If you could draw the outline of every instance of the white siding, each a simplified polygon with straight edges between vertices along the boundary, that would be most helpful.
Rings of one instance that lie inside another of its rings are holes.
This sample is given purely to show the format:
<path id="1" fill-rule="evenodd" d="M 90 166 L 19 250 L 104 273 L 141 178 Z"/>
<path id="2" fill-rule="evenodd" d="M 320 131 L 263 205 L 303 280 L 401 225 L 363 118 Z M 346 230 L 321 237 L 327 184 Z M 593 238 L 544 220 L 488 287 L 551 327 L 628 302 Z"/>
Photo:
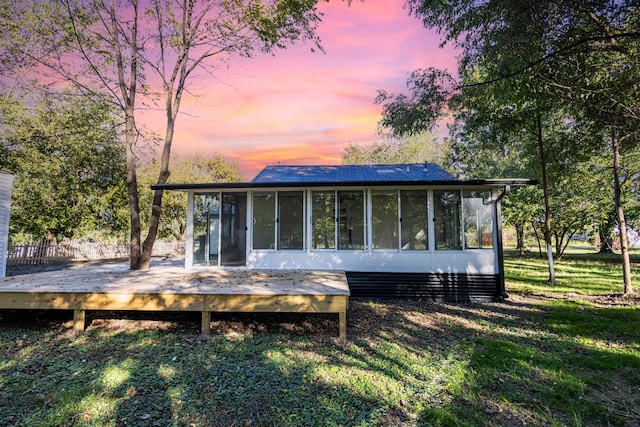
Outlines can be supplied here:
<path id="1" fill-rule="evenodd" d="M 307 269 L 361 271 L 366 272 L 427 272 L 448 273 L 495 274 L 495 252 L 490 250 L 483 250 L 469 251 L 372 251 L 312 251 L 308 252 L 298 251 L 265 251 L 261 252 L 251 251 L 247 259 L 247 268 L 256 269 Z"/>
<path id="2" fill-rule="evenodd" d="M 8 173 L 0 171 L 0 255 L 0 277 L 6 277 L 6 256 L 8 248 L 9 222 L 12 187 L 14 176 Z"/>

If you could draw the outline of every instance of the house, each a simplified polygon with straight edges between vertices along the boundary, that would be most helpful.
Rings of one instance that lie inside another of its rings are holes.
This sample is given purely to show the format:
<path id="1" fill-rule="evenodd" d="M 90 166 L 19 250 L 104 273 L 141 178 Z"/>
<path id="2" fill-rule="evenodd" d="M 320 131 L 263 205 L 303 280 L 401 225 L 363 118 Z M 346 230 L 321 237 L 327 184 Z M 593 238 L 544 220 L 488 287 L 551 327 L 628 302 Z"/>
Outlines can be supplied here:
<path id="1" fill-rule="evenodd" d="M 188 196 L 187 238 L 185 268 L 208 266 L 227 268 L 340 270 L 346 272 L 352 296 L 385 297 L 403 296 L 452 301 L 494 300 L 506 297 L 504 283 L 500 200 L 512 186 L 533 184 L 529 179 L 457 180 L 436 164 L 306 166 L 266 166 L 251 182 L 154 185 L 154 189 L 186 191 Z"/>

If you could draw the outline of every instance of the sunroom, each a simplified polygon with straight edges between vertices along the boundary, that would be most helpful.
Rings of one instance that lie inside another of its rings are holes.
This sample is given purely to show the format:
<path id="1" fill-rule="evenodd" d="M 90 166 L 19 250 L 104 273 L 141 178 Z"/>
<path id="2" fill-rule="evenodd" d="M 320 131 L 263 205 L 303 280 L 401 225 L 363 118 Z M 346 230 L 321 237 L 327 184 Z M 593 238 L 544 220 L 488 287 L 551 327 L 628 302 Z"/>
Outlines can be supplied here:
<path id="1" fill-rule="evenodd" d="M 459 181 L 435 164 L 411 164 L 405 165 L 329 166 L 267 166 L 250 183 L 168 184 L 156 188 L 187 191 L 188 197 L 186 268 L 214 267 L 219 268 L 338 270 L 346 272 L 352 296 L 414 296 L 440 300 L 497 299 L 505 296 L 502 272 L 502 253 L 500 200 L 511 185 L 526 185 L 529 179 Z"/>

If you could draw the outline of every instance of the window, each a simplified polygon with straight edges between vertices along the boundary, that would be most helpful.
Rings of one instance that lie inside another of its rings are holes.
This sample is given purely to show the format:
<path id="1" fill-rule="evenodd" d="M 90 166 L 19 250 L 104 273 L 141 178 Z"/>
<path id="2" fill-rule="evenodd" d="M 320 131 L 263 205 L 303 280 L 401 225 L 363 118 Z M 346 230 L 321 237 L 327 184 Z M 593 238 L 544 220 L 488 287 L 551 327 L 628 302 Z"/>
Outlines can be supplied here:
<path id="1" fill-rule="evenodd" d="M 299 191 L 292 191 L 290 192 L 278 192 L 278 249 L 304 249 L 304 201 L 303 192 Z"/>
<path id="2" fill-rule="evenodd" d="M 398 196 L 397 191 L 372 191 L 372 245 L 373 249 L 398 249 Z"/>
<path id="3" fill-rule="evenodd" d="M 218 247 L 219 232 L 220 200 L 219 192 L 211 194 L 195 194 L 193 201 L 194 216 L 193 247 L 193 265 L 210 264 L 217 265 L 219 252 Z"/>
<path id="4" fill-rule="evenodd" d="M 493 249 L 493 227 L 492 198 L 491 191 L 465 190 L 463 193 L 463 208 L 464 222 L 465 248 L 470 249 Z"/>
<path id="5" fill-rule="evenodd" d="M 336 217 L 335 208 L 335 191 L 312 191 L 312 249 L 335 249 L 335 235 L 336 231 L 335 226 Z"/>
<path id="6" fill-rule="evenodd" d="M 257 192 L 253 194 L 253 249 L 275 249 L 275 192 Z"/>
<path id="7" fill-rule="evenodd" d="M 364 228 L 365 223 L 364 220 L 364 195 L 363 191 L 338 191 L 339 224 L 338 249 L 352 249 L 361 250 L 365 249 Z"/>
<path id="8" fill-rule="evenodd" d="M 435 246 L 437 250 L 456 249 L 462 249 L 461 240 L 460 196 L 460 191 L 450 191 L 436 190 L 433 192 L 434 204 L 434 218 Z"/>
<path id="9" fill-rule="evenodd" d="M 402 250 L 428 250 L 428 236 L 427 215 L 428 211 L 427 194 L 426 190 L 409 190 L 400 192 L 401 208 L 401 246 Z"/>

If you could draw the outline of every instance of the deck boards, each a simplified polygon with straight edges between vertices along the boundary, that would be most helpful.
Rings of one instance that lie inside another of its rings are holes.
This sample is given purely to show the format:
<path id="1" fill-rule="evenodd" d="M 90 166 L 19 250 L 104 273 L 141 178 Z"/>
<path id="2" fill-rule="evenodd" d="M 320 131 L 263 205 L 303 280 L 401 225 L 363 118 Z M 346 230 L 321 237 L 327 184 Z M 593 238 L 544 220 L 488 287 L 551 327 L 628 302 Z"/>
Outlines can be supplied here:
<path id="1" fill-rule="evenodd" d="M 344 272 L 336 271 L 301 270 L 259 270 L 237 269 L 186 269 L 179 267 L 156 267 L 146 271 L 130 271 L 118 265 L 114 267 L 80 268 L 8 277 L 0 279 L 0 292 L 10 291 L 33 292 L 93 292 L 198 294 L 202 293 L 223 294 L 261 294 L 265 295 L 282 294 L 325 294 L 348 295 L 349 291 Z"/>
<path id="2" fill-rule="evenodd" d="M 9 277 L 0 279 L 0 309 L 74 309 L 74 330 L 84 330 L 84 310 L 147 310 L 202 311 L 202 333 L 207 334 L 209 330 L 209 312 L 292 312 L 335 313 L 339 315 L 340 337 L 346 339 L 346 311 L 350 294 L 345 273 L 340 271 L 290 270 L 211 269 L 203 268 L 186 270 L 176 266 L 165 266 L 153 267 L 147 271 L 130 271 L 123 264 L 78 268 Z"/>

